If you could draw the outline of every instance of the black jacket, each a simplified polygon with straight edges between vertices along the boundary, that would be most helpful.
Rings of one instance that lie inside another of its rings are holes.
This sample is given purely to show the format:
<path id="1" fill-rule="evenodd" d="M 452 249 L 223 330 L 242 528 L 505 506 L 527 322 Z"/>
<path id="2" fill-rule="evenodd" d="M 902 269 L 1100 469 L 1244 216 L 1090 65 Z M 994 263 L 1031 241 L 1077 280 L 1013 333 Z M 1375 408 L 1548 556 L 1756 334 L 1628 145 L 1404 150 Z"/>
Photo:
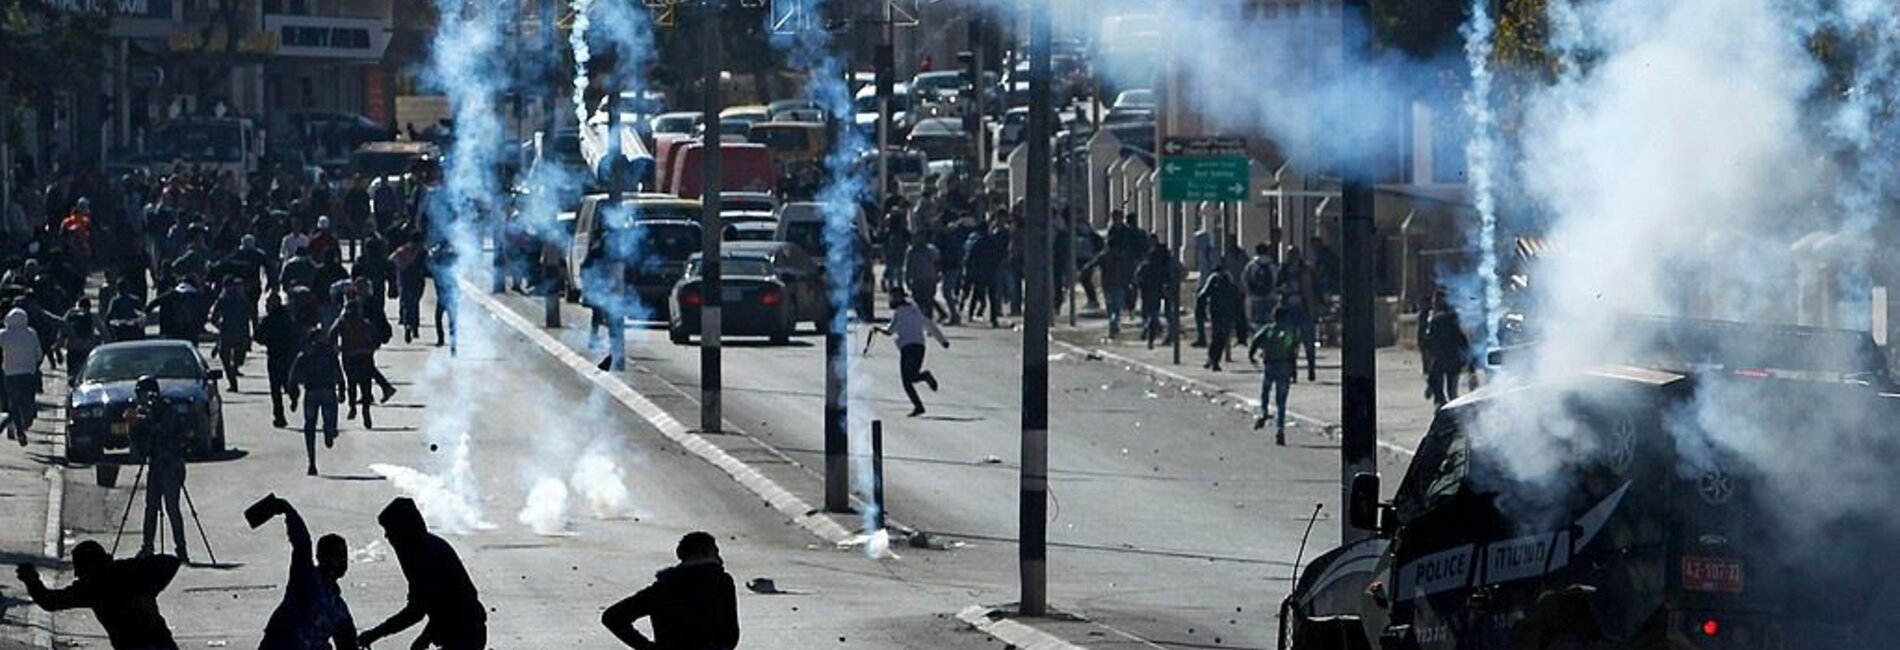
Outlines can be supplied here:
<path id="1" fill-rule="evenodd" d="M 409 499 L 399 499 L 378 515 L 409 587 L 405 607 L 382 623 L 358 636 L 378 639 L 403 630 L 426 618 L 424 630 L 419 638 L 433 641 L 466 640 L 479 636 L 485 637 L 486 611 L 479 599 L 479 594 L 455 550 L 443 539 L 428 532 L 419 512 Z"/>
<path id="2" fill-rule="evenodd" d="M 308 342 L 292 363 L 289 375 L 289 382 L 293 397 L 299 388 L 311 391 L 334 391 L 343 379 L 337 349 L 327 340 L 318 338 Z"/>
<path id="3" fill-rule="evenodd" d="M 740 634 L 734 582 L 716 559 L 683 563 L 660 571 L 652 585 L 608 608 L 602 616 L 602 623 L 624 643 L 632 647 L 641 647 L 645 639 L 634 627 L 634 622 L 643 617 L 650 617 L 654 636 L 652 647 L 662 650 L 729 650 L 737 646 Z"/>
<path id="4" fill-rule="evenodd" d="M 166 555 L 153 555 L 139 558 L 116 560 L 92 575 L 78 579 L 67 588 L 51 589 L 38 584 L 28 584 L 29 593 L 34 603 L 49 611 L 85 608 L 92 610 L 114 648 L 177 648 L 155 599 L 171 582 L 181 565 L 179 558 Z"/>

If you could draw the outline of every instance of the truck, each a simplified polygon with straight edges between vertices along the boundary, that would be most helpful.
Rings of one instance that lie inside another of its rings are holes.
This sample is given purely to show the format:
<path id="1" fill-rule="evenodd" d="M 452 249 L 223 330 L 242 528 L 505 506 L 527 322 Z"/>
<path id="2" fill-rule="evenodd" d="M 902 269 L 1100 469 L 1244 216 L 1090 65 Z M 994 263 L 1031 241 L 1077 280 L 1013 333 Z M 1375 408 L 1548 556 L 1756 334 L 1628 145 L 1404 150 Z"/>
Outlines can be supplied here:
<path id="1" fill-rule="evenodd" d="M 1347 494 L 1347 520 L 1362 536 L 1316 557 L 1299 575 L 1280 609 L 1279 647 L 1303 650 L 1349 648 L 1392 650 L 1589 649 L 1805 650 L 1892 648 L 1886 629 L 1897 609 L 1884 585 L 1897 571 L 1877 561 L 1895 541 L 1893 530 L 1850 503 L 1824 514 L 1809 514 L 1786 500 L 1787 478 L 1734 444 L 1709 442 L 1747 438 L 1764 445 L 1822 445 L 1850 439 L 1876 458 L 1900 457 L 1900 400 L 1879 349 L 1866 332 L 1677 319 L 1629 318 L 1617 324 L 1619 340 L 1646 342 L 1593 366 L 1480 391 L 1441 408 L 1389 501 L 1383 501 L 1377 474 L 1355 475 Z M 1548 464 L 1534 481 L 1522 472 L 1527 448 Z M 1495 359 L 1504 363 L 1530 352 L 1515 351 Z"/>
<path id="2" fill-rule="evenodd" d="M 132 162 L 145 165 L 180 163 L 209 169 L 218 174 L 231 173 L 241 194 L 247 190 L 252 176 L 260 170 L 263 151 L 262 142 L 252 120 L 248 118 L 203 116 L 176 118 L 160 124 L 152 131 L 147 149 L 133 157 Z"/>

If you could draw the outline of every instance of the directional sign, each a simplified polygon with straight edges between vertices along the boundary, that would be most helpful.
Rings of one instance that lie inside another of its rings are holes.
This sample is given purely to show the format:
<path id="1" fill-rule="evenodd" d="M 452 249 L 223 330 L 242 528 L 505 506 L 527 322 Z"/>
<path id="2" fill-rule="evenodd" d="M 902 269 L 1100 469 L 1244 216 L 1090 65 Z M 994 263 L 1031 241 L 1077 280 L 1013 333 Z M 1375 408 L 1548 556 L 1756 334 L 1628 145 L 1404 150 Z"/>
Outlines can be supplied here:
<path id="1" fill-rule="evenodd" d="M 1190 138 L 1168 138 L 1163 142 L 1160 169 L 1161 199 L 1165 202 L 1235 202 L 1247 200 L 1251 181 L 1251 164 L 1246 152 L 1246 140 L 1237 138 L 1194 137 Z"/>

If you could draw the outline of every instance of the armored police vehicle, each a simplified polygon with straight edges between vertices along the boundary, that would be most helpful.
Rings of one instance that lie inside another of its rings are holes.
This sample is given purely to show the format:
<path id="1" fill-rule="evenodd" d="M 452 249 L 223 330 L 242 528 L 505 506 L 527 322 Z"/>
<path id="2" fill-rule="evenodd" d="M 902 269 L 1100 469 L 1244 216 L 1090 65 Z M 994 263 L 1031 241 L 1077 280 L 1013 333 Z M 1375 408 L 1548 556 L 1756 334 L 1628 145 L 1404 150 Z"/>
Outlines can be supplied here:
<path id="1" fill-rule="evenodd" d="M 1601 365 L 1531 383 L 1504 382 L 1441 408 L 1390 501 L 1382 502 L 1376 475 L 1358 475 L 1349 493 L 1348 517 L 1366 536 L 1319 556 L 1302 572 L 1281 610 L 1281 648 L 1379 648 L 1383 650 L 1608 649 L 1786 650 L 1896 647 L 1882 628 L 1897 608 L 1881 587 L 1898 572 L 1884 554 L 1894 540 L 1882 494 L 1895 495 L 1890 459 L 1900 459 L 1900 406 L 1880 350 L 1864 332 L 1633 318 L 1621 325 L 1619 340 L 1647 342 Z M 1852 485 L 1852 493 L 1823 492 Z"/>

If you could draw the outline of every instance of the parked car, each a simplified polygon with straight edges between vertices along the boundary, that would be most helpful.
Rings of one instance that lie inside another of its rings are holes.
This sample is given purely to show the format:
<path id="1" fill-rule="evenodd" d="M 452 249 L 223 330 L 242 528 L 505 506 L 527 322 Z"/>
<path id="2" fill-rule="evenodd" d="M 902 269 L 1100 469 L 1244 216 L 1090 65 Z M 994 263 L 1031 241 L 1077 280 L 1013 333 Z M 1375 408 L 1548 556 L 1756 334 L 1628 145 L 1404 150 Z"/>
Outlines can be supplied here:
<path id="1" fill-rule="evenodd" d="M 768 336 L 775 343 L 787 343 L 799 323 L 810 321 L 820 332 L 826 325 L 830 309 L 822 276 L 810 257 L 796 245 L 779 242 L 734 242 L 724 246 L 721 252 L 721 335 Z M 700 332 L 700 309 L 707 301 L 702 289 L 701 257 L 695 253 L 686 264 L 684 277 L 673 287 L 670 298 L 669 338 L 673 343 L 684 345 Z"/>
<path id="2" fill-rule="evenodd" d="M 190 343 L 178 340 L 146 340 L 106 344 L 93 350 L 67 403 L 67 459 L 76 462 L 96 461 L 108 450 L 131 450 L 136 458 L 143 452 L 132 448 L 131 429 L 125 413 L 134 401 L 134 385 L 141 376 L 149 375 L 159 378 L 162 396 L 182 414 L 191 455 L 203 458 L 226 448 L 225 426 L 217 383 L 223 379 L 222 370 L 210 366 Z"/>
<path id="3" fill-rule="evenodd" d="M 930 160 L 939 160 L 956 159 L 965 156 L 972 142 L 970 134 L 964 130 L 963 121 L 959 118 L 931 118 L 919 122 L 912 130 L 908 139 L 908 147 L 922 152 Z"/>
<path id="4" fill-rule="evenodd" d="M 727 221 L 724 226 L 723 240 L 727 242 L 766 242 L 773 241 L 777 230 L 777 224 L 775 220 L 763 220 Z"/>
<path id="5" fill-rule="evenodd" d="M 860 90 L 854 97 L 855 119 L 855 126 L 872 139 L 876 139 L 880 112 L 875 86 L 870 86 Z M 892 125 L 890 136 L 895 141 L 900 141 L 907 133 L 913 122 L 911 114 L 912 100 L 908 85 L 900 83 L 894 85 L 890 103 Z"/>
<path id="6" fill-rule="evenodd" d="M 687 255 L 698 249 L 698 223 L 702 205 L 696 200 L 687 200 L 669 195 L 645 193 L 630 195 L 622 199 L 626 212 L 608 210 L 607 195 L 602 194 L 586 196 L 571 223 L 571 237 L 566 264 L 569 274 L 570 300 L 580 300 L 588 285 L 586 264 L 591 256 L 599 255 L 613 233 L 649 222 L 692 225 L 692 244 L 683 251 L 673 251 L 670 262 L 683 263 Z M 654 233 L 643 230 L 627 230 L 628 240 L 613 240 L 629 254 L 649 255 L 655 253 L 666 253 L 643 239 Z M 641 296 L 646 305 L 664 304 L 665 288 L 653 289 L 654 285 L 663 283 L 670 287 L 670 280 L 659 277 L 648 277 L 642 280 L 649 289 Z M 661 235 L 678 229 L 674 226 L 660 226 Z M 648 273 L 664 273 L 664 267 Z M 627 279 L 634 280 L 631 268 Z"/>
<path id="7" fill-rule="evenodd" d="M 694 134 L 700 127 L 703 121 L 703 115 L 699 112 L 671 112 L 655 116 L 650 122 L 650 131 L 654 134 Z"/>
<path id="8" fill-rule="evenodd" d="M 828 273 L 830 238 L 826 237 L 827 219 L 822 204 L 811 202 L 794 202 L 782 205 L 778 213 L 778 230 L 773 240 L 797 245 L 810 257 L 822 273 Z M 867 233 L 871 232 L 862 209 L 858 207 L 851 218 L 851 227 L 859 260 L 854 308 L 866 319 L 873 309 L 874 289 L 869 263 L 863 253 L 869 249 Z"/>
<path id="9" fill-rule="evenodd" d="M 764 212 L 769 214 L 777 209 L 779 201 L 773 194 L 766 192 L 725 191 L 721 193 L 721 199 L 720 206 L 722 215 L 731 212 Z"/>

